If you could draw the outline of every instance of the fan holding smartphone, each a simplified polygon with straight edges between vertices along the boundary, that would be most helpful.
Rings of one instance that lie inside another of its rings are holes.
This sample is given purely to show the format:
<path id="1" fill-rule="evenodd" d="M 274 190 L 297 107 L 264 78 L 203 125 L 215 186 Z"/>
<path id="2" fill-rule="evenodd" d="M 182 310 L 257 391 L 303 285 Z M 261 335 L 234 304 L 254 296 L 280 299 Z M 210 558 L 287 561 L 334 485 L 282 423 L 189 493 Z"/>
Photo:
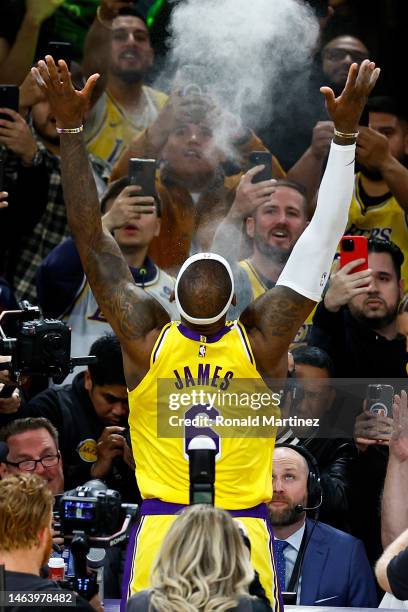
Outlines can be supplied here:
<path id="1" fill-rule="evenodd" d="M 335 264 L 335 272 L 331 275 L 330 286 L 326 294 L 324 301 L 325 307 L 331 312 L 335 312 L 339 311 L 341 307 L 349 303 L 350 300 L 359 295 L 367 293 L 373 278 L 371 270 L 368 267 L 368 242 L 366 237 L 362 236 L 344 236 L 341 241 L 340 252 L 340 264 Z"/>

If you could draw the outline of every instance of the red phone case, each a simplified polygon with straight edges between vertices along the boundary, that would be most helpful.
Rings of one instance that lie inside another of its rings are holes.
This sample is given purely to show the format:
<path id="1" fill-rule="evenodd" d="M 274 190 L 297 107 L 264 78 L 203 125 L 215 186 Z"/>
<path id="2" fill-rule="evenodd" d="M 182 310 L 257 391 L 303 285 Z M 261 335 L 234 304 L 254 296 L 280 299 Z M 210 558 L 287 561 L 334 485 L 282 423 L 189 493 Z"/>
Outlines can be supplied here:
<path id="1" fill-rule="evenodd" d="M 340 254 L 340 268 L 344 267 L 347 263 L 363 258 L 365 259 L 365 263 L 354 268 L 350 273 L 354 273 L 368 269 L 368 239 L 364 236 L 345 236 L 341 239 Z M 349 244 L 353 243 L 353 250 L 344 250 L 344 242 L 349 241 Z"/>

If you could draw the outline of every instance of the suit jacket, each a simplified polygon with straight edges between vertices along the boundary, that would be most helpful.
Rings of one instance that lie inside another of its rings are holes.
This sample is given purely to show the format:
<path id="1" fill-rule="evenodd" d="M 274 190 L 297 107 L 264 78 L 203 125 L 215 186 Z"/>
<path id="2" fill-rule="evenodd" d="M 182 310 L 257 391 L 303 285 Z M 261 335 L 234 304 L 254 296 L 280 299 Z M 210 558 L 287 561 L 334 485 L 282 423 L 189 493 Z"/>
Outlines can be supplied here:
<path id="1" fill-rule="evenodd" d="M 302 571 L 300 605 L 314 605 L 338 607 L 378 607 L 378 601 L 373 573 L 368 561 L 363 543 L 354 537 L 323 523 L 318 522 L 313 532 L 305 553 Z M 314 523 L 311 519 L 307 519 L 307 530 L 310 535 Z"/>

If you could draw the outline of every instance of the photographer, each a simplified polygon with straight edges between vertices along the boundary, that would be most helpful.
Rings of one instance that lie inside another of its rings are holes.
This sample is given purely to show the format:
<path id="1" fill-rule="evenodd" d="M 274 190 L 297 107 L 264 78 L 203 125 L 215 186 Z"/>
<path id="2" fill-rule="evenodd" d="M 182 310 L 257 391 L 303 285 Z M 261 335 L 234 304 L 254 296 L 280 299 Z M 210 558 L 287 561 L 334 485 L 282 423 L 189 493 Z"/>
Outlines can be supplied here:
<path id="1" fill-rule="evenodd" d="M 40 569 L 48 563 L 51 551 L 51 545 L 53 496 L 46 482 L 35 474 L 19 474 L 0 481 L 0 563 L 5 566 L 5 579 L 6 591 L 25 591 L 29 594 L 37 593 L 54 592 L 58 594 L 60 588 L 57 583 L 40 577 Z M 79 596 L 76 600 L 75 610 L 103 610 L 99 598 L 95 595 L 91 605 Z M 38 607 L 33 606 L 29 608 L 33 612 L 61 609 L 56 606 Z M 17 606 L 8 608 L 12 611 L 21 608 Z"/>
<path id="2" fill-rule="evenodd" d="M 87 371 L 78 373 L 71 384 L 56 388 L 50 388 L 33 398 L 27 405 L 27 409 L 32 416 L 42 416 L 48 418 L 59 433 L 60 447 L 64 465 L 65 489 L 71 489 L 93 478 L 100 478 L 105 480 L 109 487 L 120 492 L 124 502 L 139 502 L 140 498 L 135 479 L 132 452 L 124 436 L 128 415 L 127 390 L 124 377 L 122 357 L 119 343 L 114 334 L 103 336 L 91 345 L 90 354 L 97 356 L 97 363 L 89 365 Z"/>

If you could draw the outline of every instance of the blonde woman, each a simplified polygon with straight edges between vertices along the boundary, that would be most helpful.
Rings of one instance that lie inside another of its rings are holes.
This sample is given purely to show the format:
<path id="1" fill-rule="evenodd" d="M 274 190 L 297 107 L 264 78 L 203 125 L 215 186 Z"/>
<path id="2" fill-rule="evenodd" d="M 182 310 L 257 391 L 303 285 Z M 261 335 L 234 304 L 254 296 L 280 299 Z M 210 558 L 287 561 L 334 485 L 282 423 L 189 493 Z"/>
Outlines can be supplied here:
<path id="1" fill-rule="evenodd" d="M 243 612 L 263 612 L 271 609 L 265 602 L 249 596 L 248 589 L 254 578 L 254 571 L 250 563 L 249 552 L 243 541 L 238 526 L 228 513 L 208 505 L 195 505 L 184 510 L 170 528 L 164 540 L 152 573 L 152 589 L 140 592 L 128 601 L 127 612 L 224 612 L 228 611 Z"/>

